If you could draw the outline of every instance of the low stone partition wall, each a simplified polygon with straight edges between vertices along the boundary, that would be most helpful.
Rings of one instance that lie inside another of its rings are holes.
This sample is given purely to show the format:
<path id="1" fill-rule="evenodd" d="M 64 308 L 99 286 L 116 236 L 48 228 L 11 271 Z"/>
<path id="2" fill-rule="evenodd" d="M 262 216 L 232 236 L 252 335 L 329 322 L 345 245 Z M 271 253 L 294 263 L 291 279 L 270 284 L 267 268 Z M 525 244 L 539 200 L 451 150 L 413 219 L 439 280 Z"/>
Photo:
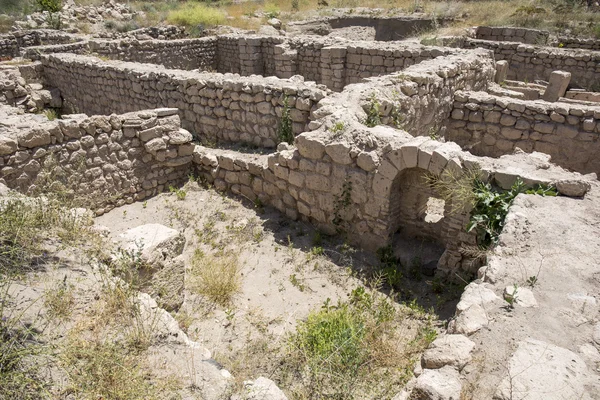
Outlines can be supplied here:
<path id="1" fill-rule="evenodd" d="M 19 51 L 19 47 L 17 43 L 16 39 L 13 35 L 7 34 L 3 34 L 5 35 L 0 35 L 0 59 L 7 58 L 11 58 L 17 56 Z"/>
<path id="2" fill-rule="evenodd" d="M 93 40 L 89 42 L 89 51 L 94 54 L 112 59 L 126 61 L 159 64 L 168 68 L 190 70 L 199 69 L 211 71 L 216 71 L 217 67 L 216 57 L 217 47 L 215 37 L 177 40 L 146 40 L 142 41 L 127 39 L 112 41 L 99 41 Z"/>
<path id="3" fill-rule="evenodd" d="M 22 120 L 13 131 L 0 132 L 0 181 L 9 187 L 25 193 L 34 193 L 41 183 L 38 178 L 40 174 L 49 174 L 68 188 L 72 188 L 100 214 L 112 208 L 157 194 L 172 184 L 176 184 L 187 176 L 194 148 L 191 134 L 180 128 L 180 121 L 176 109 L 156 109 L 121 115 L 99 116 L 72 115 L 60 120 L 41 122 L 37 119 L 21 116 Z"/>
<path id="4" fill-rule="evenodd" d="M 412 16 L 380 16 L 358 15 L 344 15 L 342 16 L 335 16 L 303 21 L 296 21 L 287 25 L 287 30 L 290 35 L 329 35 L 333 30 L 350 27 L 373 27 L 375 30 L 375 41 L 395 41 L 405 39 L 420 32 L 427 31 L 435 28 L 440 21 L 424 15 L 414 17 Z"/>
<path id="5" fill-rule="evenodd" d="M 34 46 L 66 44 L 82 40 L 82 39 L 74 35 L 59 31 L 44 29 L 37 30 L 16 31 L 8 34 L 0 35 L 0 58 L 5 57 L 14 57 L 18 56 L 21 50 L 30 47 Z"/>
<path id="6" fill-rule="evenodd" d="M 324 125 L 330 128 L 339 123 L 345 123 L 349 120 L 360 123 L 367 119 L 367 114 L 378 111 L 381 124 L 398 127 L 415 136 L 434 136 L 450 116 L 455 92 L 461 90 L 485 90 L 495 74 L 495 65 L 491 52 L 484 50 L 462 51 L 456 54 L 425 61 L 407 68 L 400 73 L 378 78 L 369 78 L 363 83 L 347 86 L 343 92 L 326 98 L 319 103 L 319 107 L 313 114 L 315 120 L 310 127 L 318 127 Z"/>
<path id="7" fill-rule="evenodd" d="M 505 97 L 494 96 L 484 92 L 458 92 L 455 96 L 454 107 L 447 125 L 446 139 L 457 143 L 478 155 L 496 157 L 506 154 L 511 154 L 517 147 L 526 152 L 538 151 L 550 155 L 553 163 L 578 172 L 600 174 L 600 160 L 597 156 L 600 152 L 600 107 L 587 106 L 563 103 L 550 103 L 542 101 L 526 101 Z"/>
<path id="8" fill-rule="evenodd" d="M 550 43 L 555 47 L 566 48 L 586 49 L 589 50 L 600 51 L 600 39 L 588 38 L 584 38 L 569 36 L 559 36 Z"/>
<path id="9" fill-rule="evenodd" d="M 29 59 L 35 61 L 39 61 L 44 54 L 68 53 L 73 54 L 89 54 L 89 43 L 85 41 L 75 43 L 54 45 L 34 46 L 22 49 L 21 48 L 20 55 L 24 58 Z"/>
<path id="10" fill-rule="evenodd" d="M 356 42 L 327 38 L 304 37 L 289 39 L 276 37 L 242 36 L 229 35 L 218 37 L 217 51 L 218 55 L 217 70 L 222 73 L 231 72 L 246 75 L 258 74 L 267 76 L 272 74 L 285 79 L 295 74 L 302 75 L 305 79 L 314 81 L 336 91 L 341 91 L 346 85 L 359 82 L 365 78 L 390 74 L 423 61 L 454 53 L 452 49 L 435 48 L 409 43 Z"/>
<path id="11" fill-rule="evenodd" d="M 466 39 L 455 42 L 467 48 L 483 48 L 493 50 L 497 60 L 507 60 L 509 64 L 508 79 L 515 80 L 527 80 L 532 81 L 537 79 L 548 80 L 552 72 L 558 70 L 566 71 L 571 73 L 571 85 L 594 91 L 600 89 L 600 52 L 593 52 L 577 50 L 536 46 L 511 42 L 496 42 L 466 38 Z"/>
<path id="12" fill-rule="evenodd" d="M 200 139 L 212 142 L 219 140 L 231 142 L 245 142 L 264 147 L 274 147 L 278 141 L 278 126 L 286 97 L 288 103 L 293 132 L 297 134 L 307 130 L 311 110 L 317 102 L 326 96 L 327 92 L 318 88 L 313 84 L 275 78 L 245 77 L 177 70 L 158 71 L 154 65 L 122 62 L 104 62 L 96 58 L 69 54 L 45 55 L 42 60 L 47 85 L 60 89 L 66 104 L 76 111 L 91 114 L 109 114 L 113 112 L 124 112 L 161 107 L 179 108 L 183 126 L 197 135 Z"/>
<path id="13" fill-rule="evenodd" d="M 479 26 L 474 29 L 474 35 L 475 39 L 495 41 L 500 41 L 517 42 L 538 45 L 544 45 L 548 42 L 549 35 L 548 31 L 516 27 L 497 27 Z"/>

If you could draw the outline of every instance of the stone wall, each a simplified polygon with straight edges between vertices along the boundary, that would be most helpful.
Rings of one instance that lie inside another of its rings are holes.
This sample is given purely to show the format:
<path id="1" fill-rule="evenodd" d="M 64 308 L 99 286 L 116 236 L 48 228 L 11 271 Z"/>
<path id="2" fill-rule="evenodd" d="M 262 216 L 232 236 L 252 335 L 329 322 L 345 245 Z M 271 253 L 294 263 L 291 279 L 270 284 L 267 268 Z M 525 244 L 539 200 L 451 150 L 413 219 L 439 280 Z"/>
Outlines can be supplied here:
<path id="1" fill-rule="evenodd" d="M 440 21 L 423 15 L 415 17 L 405 16 L 392 16 L 344 15 L 342 16 L 335 16 L 302 21 L 291 22 L 287 26 L 288 33 L 292 35 L 327 35 L 332 33 L 336 29 L 341 29 L 349 27 L 372 27 L 375 31 L 375 40 L 380 41 L 396 41 L 401 40 L 421 32 L 433 29 Z"/>
<path id="2" fill-rule="evenodd" d="M 551 155 L 553 162 L 566 168 L 583 173 L 595 172 L 600 175 L 600 160 L 597 155 L 600 151 L 600 107 L 587 106 L 572 104 L 523 101 L 511 98 L 494 96 L 483 92 L 458 92 L 455 97 L 454 108 L 447 126 L 446 139 L 455 142 L 468 149 L 474 154 L 495 157 L 512 153 L 517 147 L 526 152 L 537 151 Z"/>
<path id="3" fill-rule="evenodd" d="M 21 49 L 34 46 L 65 44 L 81 40 L 74 35 L 59 31 L 53 30 L 40 29 L 38 30 L 34 30 L 16 31 L 8 34 L 0 35 L 0 58 L 5 57 L 14 57 L 19 55 Z"/>
<path id="4" fill-rule="evenodd" d="M 507 60 L 509 64 L 508 79 L 533 81 L 537 79 L 548 80 L 551 73 L 557 70 L 571 72 L 571 85 L 593 90 L 600 90 L 600 52 L 591 52 L 587 51 L 536 46 L 511 42 L 494 42 L 481 40 L 465 39 L 462 46 L 469 48 L 483 48 L 493 50 L 497 60 Z"/>
<path id="5" fill-rule="evenodd" d="M 94 54 L 112 59 L 135 62 L 159 64 L 168 68 L 190 70 L 198 69 L 212 71 L 217 70 L 216 53 L 217 49 L 215 37 L 177 40 L 148 40 L 140 41 L 136 40 L 94 41 L 89 41 L 89 51 Z"/>
<path id="6" fill-rule="evenodd" d="M 0 35 L 0 59 L 6 58 L 10 58 L 14 57 L 18 55 L 19 48 L 16 40 L 14 36 L 9 34 Z"/>
<path id="7" fill-rule="evenodd" d="M 258 146 L 274 147 L 278 140 L 277 132 L 284 99 L 287 95 L 294 132 L 297 134 L 307 129 L 310 112 L 315 104 L 328 93 L 314 86 L 297 80 L 293 81 L 274 78 L 228 76 L 220 74 L 175 70 L 157 71 L 154 65 L 119 62 L 103 62 L 97 58 L 65 54 L 44 56 L 42 60 L 47 85 L 60 89 L 66 104 L 78 112 L 93 114 L 109 114 L 113 112 L 125 112 L 160 107 L 174 107 L 179 109 L 183 127 L 194 132 L 199 138 L 210 142 L 219 141 L 252 143 Z"/>
<path id="8" fill-rule="evenodd" d="M 539 45 L 543 45 L 547 43 L 549 35 L 548 31 L 516 27 L 494 27 L 480 26 L 476 28 L 475 27 L 474 36 L 477 39 L 495 41 L 501 41 L 516 42 Z"/>
<path id="9" fill-rule="evenodd" d="M 404 133 L 405 143 L 392 143 L 385 149 L 362 150 L 355 145 L 343 142 L 326 142 L 317 135 L 304 134 L 298 137 L 296 147 L 285 147 L 275 154 L 258 156 L 196 146 L 194 161 L 201 176 L 220 190 L 242 195 L 252 201 L 259 199 L 264 204 L 273 206 L 290 218 L 310 221 L 329 234 L 343 231 L 348 233 L 349 240 L 368 248 L 375 249 L 386 244 L 394 233 L 400 229 L 413 234 L 439 241 L 448 251 L 445 263 L 453 263 L 453 267 L 460 267 L 459 247 L 467 243 L 476 245 L 476 236 L 463 231 L 469 219 L 468 213 L 449 213 L 451 203 L 446 204 L 446 216 L 437 222 L 426 222 L 426 207 L 429 197 L 424 179 L 431 172 L 439 173 L 446 167 L 462 169 L 460 161 L 449 164 L 449 158 L 461 151 L 456 144 L 447 145 L 424 138 L 413 139 Z"/>
<path id="10" fill-rule="evenodd" d="M 347 119 L 346 115 L 357 115 L 357 121 L 365 121 L 367 114 L 374 106 L 378 108 L 382 124 L 399 127 L 415 136 L 429 136 L 438 132 L 451 113 L 455 92 L 459 90 L 485 90 L 495 71 L 494 62 L 489 51 L 477 50 L 447 56 L 425 61 L 407 68 L 400 73 L 380 78 L 368 78 L 366 83 L 349 86 L 341 93 L 340 97 L 332 96 L 321 101 L 319 109 L 313 114 L 320 118 L 329 115 L 330 124 Z M 348 107 L 355 104 L 361 110 L 349 112 Z M 348 105 L 342 110 L 338 104 Z"/>
<path id="11" fill-rule="evenodd" d="M 78 54 L 89 54 L 89 44 L 86 40 L 85 41 L 67 44 L 50 45 L 38 46 L 34 46 L 22 49 L 20 55 L 24 58 L 30 59 L 36 61 L 41 59 L 42 55 L 47 54 L 63 53 Z"/>
<path id="12" fill-rule="evenodd" d="M 187 176 L 194 146 L 190 143 L 192 135 L 181 128 L 176 109 L 157 109 L 122 115 L 98 116 L 72 115 L 60 120 L 42 122 L 30 119 L 16 131 L 0 133 L 0 179 L 9 187 L 28 193 L 34 192 L 41 183 L 37 178 L 41 172 L 52 174 L 53 178 L 64 183 L 90 202 L 99 215 L 114 207 L 153 195 L 180 181 Z"/>
<path id="13" fill-rule="evenodd" d="M 552 41 L 552 45 L 557 46 L 555 47 L 570 48 L 585 49 L 589 50 L 600 51 L 600 39 L 590 38 L 583 38 L 571 36 L 559 36 L 554 40 Z"/>

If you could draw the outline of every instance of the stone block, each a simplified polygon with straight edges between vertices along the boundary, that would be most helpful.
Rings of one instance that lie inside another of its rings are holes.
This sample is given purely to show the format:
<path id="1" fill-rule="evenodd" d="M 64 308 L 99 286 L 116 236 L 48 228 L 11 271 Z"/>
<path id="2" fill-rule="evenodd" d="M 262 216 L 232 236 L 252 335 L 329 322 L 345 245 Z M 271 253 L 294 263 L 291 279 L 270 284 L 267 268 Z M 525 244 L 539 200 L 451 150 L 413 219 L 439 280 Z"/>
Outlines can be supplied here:
<path id="1" fill-rule="evenodd" d="M 564 96 L 567 88 L 570 82 L 571 76 L 571 72 L 561 71 L 553 71 L 550 76 L 548 85 L 542 97 L 543 100 L 550 102 L 556 102 L 559 98 Z"/>

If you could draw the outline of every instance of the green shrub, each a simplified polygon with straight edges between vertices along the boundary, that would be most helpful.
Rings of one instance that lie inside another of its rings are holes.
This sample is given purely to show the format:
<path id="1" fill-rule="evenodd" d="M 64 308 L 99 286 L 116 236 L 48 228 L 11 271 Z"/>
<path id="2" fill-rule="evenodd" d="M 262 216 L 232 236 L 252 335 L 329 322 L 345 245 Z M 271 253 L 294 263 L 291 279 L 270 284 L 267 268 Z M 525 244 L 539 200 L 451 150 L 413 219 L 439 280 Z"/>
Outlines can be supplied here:
<path id="1" fill-rule="evenodd" d="M 167 22 L 171 24 L 180 25 L 191 27 L 200 27 L 204 28 L 219 25 L 224 23 L 226 18 L 224 12 L 216 8 L 201 4 L 189 4 L 184 7 L 176 10 L 170 11 L 167 17 Z"/>
<path id="2" fill-rule="evenodd" d="M 62 0 L 36 0 L 36 4 L 41 11 L 47 11 L 51 13 L 59 12 L 62 8 Z"/>
<path id="3" fill-rule="evenodd" d="M 290 114 L 290 107 L 288 103 L 288 98 L 289 97 L 285 96 L 283 102 L 283 107 L 278 129 L 278 137 L 280 142 L 285 142 L 289 144 L 293 144 L 294 140 L 293 125 Z"/>
<path id="4" fill-rule="evenodd" d="M 379 101 L 376 97 L 375 93 L 372 93 L 369 97 L 369 102 L 367 112 L 367 116 L 363 122 L 363 124 L 369 127 L 374 127 L 381 124 L 380 111 L 380 105 Z"/>
<path id="5" fill-rule="evenodd" d="M 334 306 L 327 300 L 321 309 L 312 311 L 305 321 L 300 322 L 296 330 L 289 338 L 290 352 L 286 357 L 283 369 L 291 373 L 291 391 L 297 394 L 296 398 L 317 399 L 342 399 L 389 398 L 389 393 L 397 393 L 411 376 L 410 369 L 419 353 L 429 343 L 421 338 L 423 329 L 431 329 L 430 322 L 424 322 L 420 328 L 410 331 L 410 335 L 406 335 L 407 331 L 398 326 L 407 322 L 406 315 L 410 310 L 396 307 L 391 299 L 375 291 L 368 291 L 363 287 L 358 287 L 349 293 L 349 299 Z"/>
<path id="6" fill-rule="evenodd" d="M 533 189 L 526 189 L 525 185 L 519 177 L 508 191 L 501 191 L 492 187 L 490 183 L 485 183 L 479 179 L 475 180 L 473 190 L 475 201 L 475 205 L 471 213 L 471 218 L 467 228 L 468 233 L 476 229 L 478 236 L 478 244 L 483 246 L 488 247 L 496 243 L 503 228 L 508 209 L 518 194 L 522 193 L 546 196 L 557 196 L 555 188 L 549 186 L 539 185 Z"/>

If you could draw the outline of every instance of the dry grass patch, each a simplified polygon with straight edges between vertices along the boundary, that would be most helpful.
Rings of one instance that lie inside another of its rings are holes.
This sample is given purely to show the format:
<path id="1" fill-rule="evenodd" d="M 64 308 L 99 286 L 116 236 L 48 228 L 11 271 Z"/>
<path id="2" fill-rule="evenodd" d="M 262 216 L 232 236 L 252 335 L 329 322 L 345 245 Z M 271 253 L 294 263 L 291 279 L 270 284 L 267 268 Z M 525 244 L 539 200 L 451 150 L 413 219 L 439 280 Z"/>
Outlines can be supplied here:
<path id="1" fill-rule="evenodd" d="M 204 296 L 210 301 L 220 306 L 224 307 L 230 304 L 235 294 L 239 292 L 241 285 L 241 277 L 238 256 L 232 252 L 220 252 L 214 255 L 210 254 L 206 254 L 200 250 L 197 250 L 192 259 L 192 264 L 190 274 L 190 289 Z"/>

